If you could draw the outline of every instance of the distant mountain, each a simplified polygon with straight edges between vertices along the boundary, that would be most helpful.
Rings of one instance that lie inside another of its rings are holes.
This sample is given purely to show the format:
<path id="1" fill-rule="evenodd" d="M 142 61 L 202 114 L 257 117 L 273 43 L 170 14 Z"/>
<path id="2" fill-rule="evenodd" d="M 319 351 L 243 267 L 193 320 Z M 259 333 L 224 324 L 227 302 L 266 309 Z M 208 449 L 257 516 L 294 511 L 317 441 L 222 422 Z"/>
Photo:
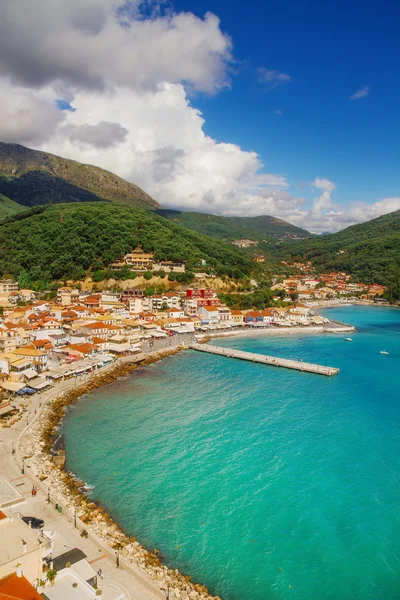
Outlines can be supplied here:
<path id="1" fill-rule="evenodd" d="M 30 207 L 40 205 L 52 203 L 107 201 L 139 208 L 152 209 L 161 206 L 139 187 L 122 179 L 116 175 L 101 168 L 62 158 L 52 154 L 28 148 L 18 144 L 12 144 L 0 142 L 0 193 L 18 204 Z M 3 212 L 0 206 L 0 219 Z"/>
<path id="2" fill-rule="evenodd" d="M 83 279 L 88 269 L 99 270 L 106 268 L 109 263 L 121 258 L 140 244 L 145 251 L 154 252 L 155 258 L 161 260 L 187 261 L 187 272 L 192 271 L 201 259 L 217 274 L 240 278 L 250 275 L 254 263 L 235 248 L 220 241 L 192 231 L 165 219 L 150 211 L 105 202 L 71 203 L 35 207 L 7 219 L 0 226 L 0 277 L 7 273 L 17 278 L 23 278 L 25 287 L 39 281 L 42 287 L 52 281 L 66 278 Z"/>
<path id="3" fill-rule="evenodd" d="M 344 271 L 353 275 L 360 281 L 386 284 L 395 279 L 400 268 L 400 211 L 396 211 L 367 222 L 349 227 L 337 233 L 317 237 L 293 244 L 282 251 L 281 257 L 295 258 L 311 260 L 319 270 L 328 271 Z"/>
<path id="4" fill-rule="evenodd" d="M 196 212 L 186 212 L 180 211 L 159 209 L 155 212 L 165 218 L 180 224 L 188 228 L 221 240 L 230 241 L 246 238 L 260 242 L 275 243 L 278 241 L 284 241 L 288 242 L 301 239 L 312 237 L 312 234 L 305 230 L 290 224 L 282 220 L 266 215 L 255 217 L 226 217 Z"/>

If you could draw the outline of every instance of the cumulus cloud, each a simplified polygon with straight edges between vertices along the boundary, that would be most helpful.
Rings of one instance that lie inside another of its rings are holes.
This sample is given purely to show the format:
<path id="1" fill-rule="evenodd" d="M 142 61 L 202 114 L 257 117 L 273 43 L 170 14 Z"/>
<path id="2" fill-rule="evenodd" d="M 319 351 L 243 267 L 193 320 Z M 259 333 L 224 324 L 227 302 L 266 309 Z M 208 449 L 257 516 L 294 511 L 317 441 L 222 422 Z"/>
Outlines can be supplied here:
<path id="1" fill-rule="evenodd" d="M 208 12 L 202 20 L 192 13 L 167 14 L 145 19 L 141 13 L 142 1 L 134 0 L 125 3 L 121 0 L 41 0 L 37 3 L 30 0 L 14 0 L 0 5 L 0 74 L 10 77 L 19 84 L 36 87 L 58 82 L 66 88 L 92 88 L 103 89 L 111 84 L 139 89 L 156 89 L 158 84 L 163 81 L 188 83 L 196 90 L 212 93 L 228 84 L 227 64 L 231 59 L 231 39 L 221 31 L 218 17 Z"/>
<path id="2" fill-rule="evenodd" d="M 121 88 L 100 95 L 94 91 L 76 92 L 73 104 L 75 112 L 63 111 L 65 116 L 61 127 L 51 134 L 41 148 L 84 162 L 94 163 L 138 184 L 165 206 L 195 210 L 211 210 L 221 213 L 233 207 L 239 212 L 245 210 L 241 203 L 245 197 L 245 207 L 254 193 L 253 212 L 258 203 L 258 194 L 270 186 L 287 187 L 287 182 L 282 175 L 261 173 L 262 162 L 255 152 L 243 151 L 238 145 L 218 142 L 205 134 L 203 128 L 204 120 L 200 112 L 189 103 L 184 87 L 180 84 L 165 83 L 156 91 L 140 91 Z M 118 139 L 118 152 L 110 145 L 98 143 L 98 133 L 105 130 L 104 123 L 110 115 L 118 116 L 118 122 L 111 123 L 113 131 L 122 134 Z"/>
<path id="3" fill-rule="evenodd" d="M 335 184 L 326 179 L 317 178 L 311 184 L 324 192 L 312 200 L 311 206 L 307 207 L 307 203 L 303 199 L 288 198 L 287 203 L 288 211 L 285 216 L 289 221 L 314 233 L 321 233 L 325 231 L 335 232 L 349 226 L 376 218 L 380 216 L 400 209 L 400 197 L 396 197 L 379 200 L 371 204 L 364 202 L 354 202 L 344 205 L 334 202 L 331 195 L 336 188 Z"/>
<path id="4" fill-rule="evenodd" d="M 363 98 L 369 95 L 370 91 L 370 87 L 368 86 L 364 86 L 356 91 L 356 92 L 349 97 L 350 100 L 358 100 Z"/>
<path id="5" fill-rule="evenodd" d="M 68 137 L 73 142 L 77 142 L 86 145 L 92 146 L 96 148 L 107 148 L 112 147 L 126 140 L 128 132 L 126 128 L 122 127 L 119 123 L 113 122 L 102 121 L 94 125 L 90 125 L 86 124 L 82 125 L 69 124 L 64 127 L 61 133 Z"/>
<path id="6" fill-rule="evenodd" d="M 32 93 L 32 91 L 18 88 L 14 89 L 0 83 L 0 140 L 7 142 L 23 143 L 35 145 L 39 145 L 51 136 L 59 124 L 63 122 L 64 116 L 57 108 L 56 106 L 44 98 Z"/>
<path id="7" fill-rule="evenodd" d="M 279 71 L 263 68 L 258 68 L 258 81 L 262 83 L 266 84 L 268 89 L 272 89 L 280 85 L 290 83 L 292 80 L 291 76 L 285 73 L 277 72 Z"/>
<path id="8" fill-rule="evenodd" d="M 345 208 L 332 200 L 336 184 L 318 176 L 311 184 L 318 192 L 312 202 L 290 194 L 288 183 L 283 175 L 265 173 L 261 158 L 253 151 L 246 151 L 235 144 L 217 141 L 204 133 L 204 117 L 188 100 L 188 91 L 196 90 L 212 94 L 230 83 L 228 74 L 232 47 L 230 38 L 222 32 L 217 16 L 208 14 L 202 19 L 190 13 L 165 13 L 159 0 L 147 0 L 144 13 L 142 0 L 94 0 L 14 0 L 0 5 L 0 139 L 25 144 L 105 168 L 139 185 L 166 207 L 242 216 L 269 214 L 289 221 L 315 232 L 332 231 L 400 208 L 400 198 L 386 198 L 373 204 L 353 203 Z M 260 80 L 269 88 L 291 82 L 290 75 L 267 69 L 259 69 Z"/>

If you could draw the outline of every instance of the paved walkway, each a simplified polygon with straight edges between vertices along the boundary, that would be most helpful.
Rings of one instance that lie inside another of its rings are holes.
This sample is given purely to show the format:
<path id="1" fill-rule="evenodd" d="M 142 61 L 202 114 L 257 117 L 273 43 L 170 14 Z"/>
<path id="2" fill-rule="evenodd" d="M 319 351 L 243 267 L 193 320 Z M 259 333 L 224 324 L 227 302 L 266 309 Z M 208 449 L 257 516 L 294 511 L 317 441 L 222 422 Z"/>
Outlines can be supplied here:
<path id="1" fill-rule="evenodd" d="M 17 460 L 18 454 L 17 444 L 22 432 L 38 417 L 44 404 L 52 397 L 61 392 L 87 382 L 92 375 L 84 375 L 77 380 L 69 380 L 56 384 L 52 389 L 41 394 L 36 394 L 27 400 L 28 407 L 22 418 L 11 427 L 0 429 L 0 470 L 1 476 L 10 481 L 26 499 L 26 503 L 20 504 L 12 510 L 21 512 L 24 516 L 34 516 L 45 520 L 45 529 L 57 531 L 54 543 L 54 557 L 72 548 L 79 547 L 84 551 L 96 570 L 102 569 L 104 579 L 98 586 L 107 586 L 116 588 L 124 592 L 129 600 L 157 600 L 166 598 L 166 593 L 157 588 L 152 579 L 145 573 L 133 564 L 128 570 L 121 565 L 117 569 L 116 560 L 105 553 L 104 548 L 91 539 L 81 538 L 79 530 L 74 527 L 73 519 L 63 513 L 59 514 L 55 509 L 54 505 L 47 502 L 47 495 L 39 489 L 35 497 L 31 496 L 32 485 L 36 483 L 26 467 L 23 475 Z M 193 338 L 189 335 L 157 340 L 149 348 L 147 342 L 142 346 L 145 354 L 154 354 L 163 349 L 172 349 L 184 341 L 188 343 Z M 99 373 L 104 373 L 115 366 L 115 363 L 102 369 Z M 127 362 L 133 357 L 123 357 L 121 362 Z M 174 600 L 174 595 L 170 591 L 169 598 Z"/>

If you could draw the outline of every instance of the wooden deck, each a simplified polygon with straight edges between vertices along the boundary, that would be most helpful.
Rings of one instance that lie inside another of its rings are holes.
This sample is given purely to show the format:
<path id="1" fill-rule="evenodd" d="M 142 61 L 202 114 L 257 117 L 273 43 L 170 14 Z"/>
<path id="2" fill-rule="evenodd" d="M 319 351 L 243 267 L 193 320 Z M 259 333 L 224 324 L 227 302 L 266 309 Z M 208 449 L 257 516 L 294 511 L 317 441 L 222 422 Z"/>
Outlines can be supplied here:
<path id="1" fill-rule="evenodd" d="M 333 376 L 339 372 L 338 368 L 331 367 L 299 361 L 275 357 L 261 354 L 257 354 L 229 348 L 225 348 L 208 344 L 191 343 L 188 347 L 194 350 L 218 355 L 233 358 L 264 364 L 277 367 L 281 367 L 301 371 L 328 376 Z"/>

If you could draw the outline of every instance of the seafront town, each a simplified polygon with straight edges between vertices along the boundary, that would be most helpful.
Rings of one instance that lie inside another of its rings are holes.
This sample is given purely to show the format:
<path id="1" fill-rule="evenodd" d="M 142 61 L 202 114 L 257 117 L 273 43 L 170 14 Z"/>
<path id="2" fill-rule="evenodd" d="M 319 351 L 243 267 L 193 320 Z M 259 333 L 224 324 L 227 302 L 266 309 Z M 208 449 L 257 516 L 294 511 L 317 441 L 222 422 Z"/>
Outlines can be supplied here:
<path id="1" fill-rule="evenodd" d="M 261 310 L 234 310 L 223 304 L 214 290 L 206 288 L 187 288 L 184 292 L 170 291 L 159 294 L 147 295 L 140 289 L 126 289 L 120 292 L 104 291 L 100 293 L 82 292 L 75 288 L 60 287 L 54 300 L 40 300 L 32 290 L 19 290 L 16 282 L 4 280 L 0 282 L 0 299 L 2 314 L 0 321 L 0 388 L 2 395 L 0 416 L 4 418 L 22 406 L 29 396 L 52 387 L 56 382 L 90 373 L 122 356 L 137 354 L 149 349 L 176 345 L 178 339 L 190 340 L 196 336 L 262 330 L 276 331 L 292 328 L 326 327 L 329 323 L 326 318 L 314 313 L 309 306 L 301 302 L 291 302 L 285 306 L 268 308 Z"/>
<path id="2" fill-rule="evenodd" d="M 0 592 L 18 598 L 29 592 L 31 599 L 69 600 L 102 597 L 110 600 L 167 598 L 185 600 L 212 598 L 203 586 L 191 583 L 184 575 L 163 565 L 157 550 L 150 552 L 141 547 L 135 539 L 127 537 L 99 505 L 91 501 L 84 482 L 76 480 L 64 471 L 65 452 L 54 444 L 56 431 L 68 404 L 99 386 L 109 383 L 137 368 L 176 352 L 193 342 L 220 335 L 266 335 L 275 333 L 335 331 L 338 325 L 313 312 L 307 304 L 298 301 L 262 310 L 234 310 L 223 304 L 215 291 L 209 288 L 197 288 L 146 295 L 143 290 L 133 288 L 120 291 L 84 292 L 74 287 L 60 287 L 54 299 L 42 299 L 37 292 L 19 288 L 18 283 L 9 279 L 0 281 L 0 420 L 2 427 L 0 438 L 0 526 L 4 531 L 0 544 Z"/>

